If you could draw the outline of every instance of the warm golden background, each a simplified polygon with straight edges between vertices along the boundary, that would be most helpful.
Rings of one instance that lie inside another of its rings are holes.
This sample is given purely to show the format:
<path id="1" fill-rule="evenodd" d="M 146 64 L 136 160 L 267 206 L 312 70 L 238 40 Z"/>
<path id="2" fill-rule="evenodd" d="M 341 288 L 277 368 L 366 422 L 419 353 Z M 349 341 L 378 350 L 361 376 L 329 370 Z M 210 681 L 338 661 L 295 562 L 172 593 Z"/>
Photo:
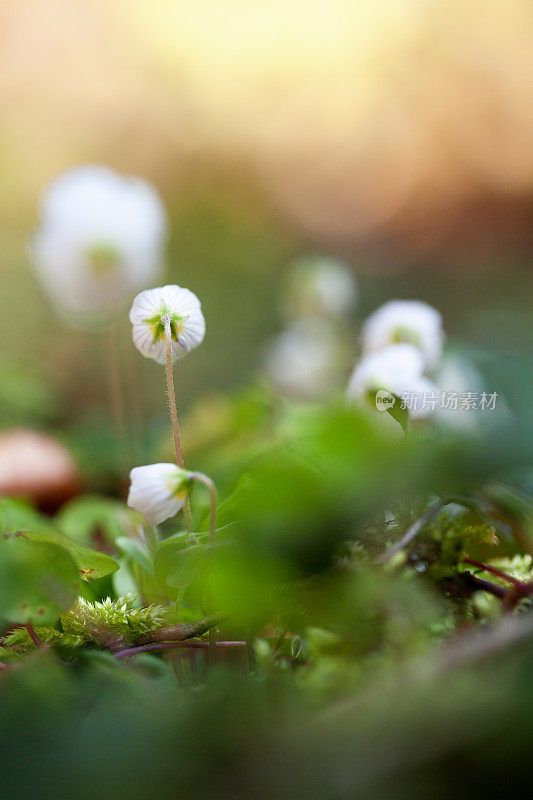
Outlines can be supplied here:
<path id="1" fill-rule="evenodd" d="M 523 348 L 531 331 L 530 315 L 533 190 L 533 7 L 530 0 L 387 0 L 271 0 L 136 0 L 4 0 L 0 6 L 0 165 L 0 330 L 3 367 L 45 375 L 53 393 L 58 421 L 91 416 L 104 402 L 100 374 L 101 345 L 96 336 L 70 331 L 55 321 L 33 284 L 24 246 L 36 219 L 36 205 L 42 186 L 57 173 L 78 163 L 99 162 L 151 179 L 162 193 L 172 218 L 167 279 L 188 286 L 202 296 L 209 333 L 198 354 L 180 364 L 178 380 L 185 401 L 202 389 L 231 386 L 246 379 L 259 368 L 261 342 L 280 325 L 277 310 L 279 278 L 290 256 L 310 251 L 328 252 L 348 260 L 360 277 L 363 313 L 390 296 L 420 297 L 442 308 L 450 336 L 501 350 Z M 156 364 L 137 364 L 150 378 L 144 394 L 161 378 Z M 124 319 L 122 346 L 127 351 L 128 324 Z"/>

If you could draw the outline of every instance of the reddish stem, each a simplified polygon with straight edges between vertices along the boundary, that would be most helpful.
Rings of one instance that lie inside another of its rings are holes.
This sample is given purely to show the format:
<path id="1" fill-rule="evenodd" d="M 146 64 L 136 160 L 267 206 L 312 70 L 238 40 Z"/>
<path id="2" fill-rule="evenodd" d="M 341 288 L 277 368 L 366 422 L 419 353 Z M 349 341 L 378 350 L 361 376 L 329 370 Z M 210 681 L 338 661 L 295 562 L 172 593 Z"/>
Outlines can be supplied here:
<path id="1" fill-rule="evenodd" d="M 470 587 L 481 591 L 485 591 L 497 597 L 505 602 L 509 592 L 514 590 L 508 590 L 500 586 L 477 577 L 469 572 L 465 572 L 464 576 Z"/>
<path id="2" fill-rule="evenodd" d="M 38 648 L 42 648 L 44 646 L 43 644 L 37 635 L 31 623 L 26 623 L 25 626 L 31 638 L 34 643 Z"/>
<path id="3" fill-rule="evenodd" d="M 469 558 L 464 558 L 463 562 L 478 568 L 483 571 L 490 573 L 510 583 L 518 588 L 523 588 L 524 583 L 518 579 L 508 575 L 503 571 L 491 566 Z"/>
<path id="4" fill-rule="evenodd" d="M 183 648 L 195 648 L 202 649 L 209 648 L 211 643 L 207 641 L 201 641 L 181 642 L 177 641 L 175 642 L 170 642 L 152 643 L 129 648 L 118 652 L 114 654 L 114 658 L 121 658 L 136 654 L 153 650 L 157 650 Z M 215 649 L 220 648 L 245 647 L 247 643 L 243 641 L 219 641 L 214 643 Z"/>

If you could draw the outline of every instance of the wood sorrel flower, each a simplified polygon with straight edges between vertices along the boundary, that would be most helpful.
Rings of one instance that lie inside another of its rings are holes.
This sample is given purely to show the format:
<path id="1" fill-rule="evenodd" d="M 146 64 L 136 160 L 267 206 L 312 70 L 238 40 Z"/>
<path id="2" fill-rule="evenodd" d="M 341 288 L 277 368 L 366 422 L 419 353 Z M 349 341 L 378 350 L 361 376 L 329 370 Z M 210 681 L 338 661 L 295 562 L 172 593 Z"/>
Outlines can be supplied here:
<path id="1" fill-rule="evenodd" d="M 193 485 L 192 474 L 172 463 L 157 463 L 133 468 L 130 473 L 130 485 L 127 503 L 129 507 L 141 512 L 150 526 L 154 526 L 171 517 L 175 516 L 185 503 Z"/>
<path id="2" fill-rule="evenodd" d="M 390 345 L 401 343 L 407 343 L 417 348 L 423 356 L 425 367 L 432 369 L 436 366 L 441 356 L 443 344 L 442 317 L 438 311 L 426 303 L 419 301 L 410 301 L 394 300 L 384 304 L 368 317 L 363 328 L 363 353 L 369 353 L 378 351 Z"/>
<path id="3" fill-rule="evenodd" d="M 200 301 L 195 294 L 187 289 L 174 285 L 166 286 L 142 292 L 134 299 L 130 314 L 130 320 L 133 325 L 133 341 L 138 350 L 145 356 L 153 359 L 162 365 L 166 363 L 165 322 L 170 322 L 172 363 L 199 345 L 203 340 L 205 333 L 205 320 L 202 313 Z"/>
<path id="4" fill-rule="evenodd" d="M 348 397 L 360 400 L 368 400 L 374 405 L 377 392 L 383 391 L 399 398 L 408 394 L 413 400 L 410 405 L 410 414 L 412 418 L 425 418 L 433 411 L 427 396 L 435 394 L 436 387 L 423 373 L 424 362 L 422 354 L 414 346 L 407 344 L 397 344 L 364 356 L 356 366 L 350 379 L 347 391 Z"/>
<path id="5" fill-rule="evenodd" d="M 145 180 L 124 177 L 103 166 L 85 166 L 68 171 L 51 182 L 42 196 L 40 224 L 31 241 L 31 254 L 36 276 L 58 312 L 64 316 L 77 319 L 108 312 L 121 302 L 155 280 L 159 276 L 166 230 L 166 213 L 157 192 Z"/>

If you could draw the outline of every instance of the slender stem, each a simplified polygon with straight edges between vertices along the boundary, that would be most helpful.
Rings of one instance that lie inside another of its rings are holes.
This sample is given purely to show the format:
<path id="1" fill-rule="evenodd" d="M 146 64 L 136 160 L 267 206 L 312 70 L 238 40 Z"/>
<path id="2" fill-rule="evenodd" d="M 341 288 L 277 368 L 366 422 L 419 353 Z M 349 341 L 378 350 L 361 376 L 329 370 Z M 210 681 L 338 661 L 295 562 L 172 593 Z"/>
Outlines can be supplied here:
<path id="1" fill-rule="evenodd" d="M 512 584 L 516 587 L 522 588 L 524 584 L 520 580 L 515 578 L 496 568 L 470 558 L 464 558 L 463 562 L 478 568 L 483 571 L 494 575 Z"/>
<path id="2" fill-rule="evenodd" d="M 180 468 L 184 469 L 184 462 L 182 450 L 180 433 L 177 414 L 173 373 L 172 364 L 172 343 L 171 320 L 170 315 L 166 314 L 162 318 L 165 328 L 166 358 L 166 377 L 168 397 L 172 431 L 177 463 Z M 188 499 L 184 505 L 183 510 L 187 528 L 190 533 L 193 529 L 189 502 Z"/>
<path id="3" fill-rule="evenodd" d="M 283 628 L 281 632 L 276 639 L 276 641 L 275 645 L 273 649 L 273 655 L 275 655 L 281 648 L 284 641 L 286 637 L 287 632 L 285 628 Z"/>
<path id="4" fill-rule="evenodd" d="M 44 646 L 43 644 L 37 635 L 34 629 L 32 624 L 28 622 L 25 626 L 33 642 L 38 648 L 42 648 Z"/>
<path id="5" fill-rule="evenodd" d="M 198 472 L 193 472 L 189 475 L 192 479 L 201 483 L 206 486 L 210 493 L 210 543 L 212 546 L 215 542 L 216 524 L 217 502 L 216 488 L 214 482 L 209 477 L 202 473 Z"/>
<path id="6" fill-rule="evenodd" d="M 146 644 L 125 649 L 114 654 L 114 658 L 121 658 L 148 651 L 157 650 L 185 648 L 194 649 L 204 649 L 210 647 L 210 642 L 204 641 L 184 641 L 182 642 L 166 642 Z M 245 647 L 247 642 L 241 641 L 214 641 L 215 648 L 222 648 Z"/>
<path id="7" fill-rule="evenodd" d="M 180 468 L 184 469 L 184 462 L 182 453 L 181 440 L 177 414 L 174 383 L 172 364 L 172 338 L 170 321 L 170 316 L 166 315 L 162 318 L 165 328 L 166 358 L 166 376 L 169 406 L 176 457 L 177 463 Z"/>
<path id="8" fill-rule="evenodd" d="M 447 504 L 450 500 L 441 500 L 433 506 L 426 510 L 426 512 L 411 525 L 403 536 L 395 543 L 383 554 L 378 558 L 376 563 L 380 564 L 385 563 L 394 555 L 413 541 L 414 539 L 431 519 L 436 512 L 442 507 Z"/>

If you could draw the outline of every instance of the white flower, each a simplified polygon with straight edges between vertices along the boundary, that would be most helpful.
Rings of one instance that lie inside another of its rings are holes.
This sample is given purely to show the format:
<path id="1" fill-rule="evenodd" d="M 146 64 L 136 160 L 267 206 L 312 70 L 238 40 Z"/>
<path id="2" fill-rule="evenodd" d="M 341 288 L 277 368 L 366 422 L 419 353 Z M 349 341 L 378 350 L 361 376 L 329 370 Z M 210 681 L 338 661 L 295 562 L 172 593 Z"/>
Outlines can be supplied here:
<path id="1" fill-rule="evenodd" d="M 31 254 L 36 276 L 56 308 L 63 316 L 76 318 L 108 312 L 125 299 L 156 280 L 160 273 L 166 229 L 166 213 L 156 190 L 142 179 L 122 176 L 110 169 L 100 166 L 85 166 L 68 171 L 51 182 L 42 195 L 40 223 L 31 241 Z"/>
<path id="2" fill-rule="evenodd" d="M 138 511 L 143 515 L 150 526 L 154 526 L 171 517 L 175 516 L 183 506 L 190 492 L 192 485 L 191 474 L 172 463 L 158 463 L 133 468 L 130 473 L 130 485 L 127 503 L 129 507 Z"/>
<path id="3" fill-rule="evenodd" d="M 418 348 L 424 357 L 424 363 L 427 368 L 432 369 L 437 365 L 442 352 L 443 343 L 442 318 L 439 312 L 424 302 L 394 300 L 384 304 L 368 317 L 363 328 L 363 353 L 369 353 L 381 350 L 389 345 L 400 343 L 408 343 Z"/>
<path id="4" fill-rule="evenodd" d="M 342 317 L 354 307 L 358 294 L 356 279 L 350 267 L 343 262 L 333 258 L 322 256 L 298 258 L 290 267 L 287 279 L 284 303 L 286 313 L 291 317 L 324 316 L 332 318 Z"/>
<path id="5" fill-rule="evenodd" d="M 435 379 L 441 396 L 441 400 L 436 411 L 436 421 L 447 427 L 465 430 L 473 430 L 480 425 L 480 415 L 477 408 L 463 407 L 461 401 L 461 395 L 470 393 L 478 399 L 486 388 L 479 372 L 466 355 L 451 352 L 445 355 L 441 362 Z M 487 416 L 483 414 L 483 424 L 487 425 Z M 474 405 L 478 405 L 478 401 Z"/>
<path id="6" fill-rule="evenodd" d="M 135 297 L 129 316 L 133 326 L 133 341 L 138 350 L 145 356 L 153 359 L 164 365 L 166 361 L 166 349 L 164 316 L 170 316 L 172 339 L 172 363 L 202 343 L 205 333 L 205 321 L 199 300 L 195 294 L 189 290 L 175 285 L 169 285 L 142 292 Z"/>
<path id="7" fill-rule="evenodd" d="M 329 394 L 337 376 L 339 361 L 339 345 L 328 324 L 323 320 L 301 320 L 273 339 L 266 353 L 266 370 L 273 383 L 282 391 L 293 396 L 308 399 L 315 399 Z"/>
<path id="8" fill-rule="evenodd" d="M 348 396 L 353 399 L 368 400 L 374 404 L 376 392 L 385 391 L 401 399 L 408 394 L 411 407 L 409 415 L 413 418 L 423 418 L 432 413 L 432 406 L 429 398 L 436 390 L 435 386 L 423 373 L 424 361 L 421 353 L 414 346 L 407 344 L 396 344 L 388 347 L 378 352 L 365 355 L 356 366 L 350 379 L 347 391 Z"/>

